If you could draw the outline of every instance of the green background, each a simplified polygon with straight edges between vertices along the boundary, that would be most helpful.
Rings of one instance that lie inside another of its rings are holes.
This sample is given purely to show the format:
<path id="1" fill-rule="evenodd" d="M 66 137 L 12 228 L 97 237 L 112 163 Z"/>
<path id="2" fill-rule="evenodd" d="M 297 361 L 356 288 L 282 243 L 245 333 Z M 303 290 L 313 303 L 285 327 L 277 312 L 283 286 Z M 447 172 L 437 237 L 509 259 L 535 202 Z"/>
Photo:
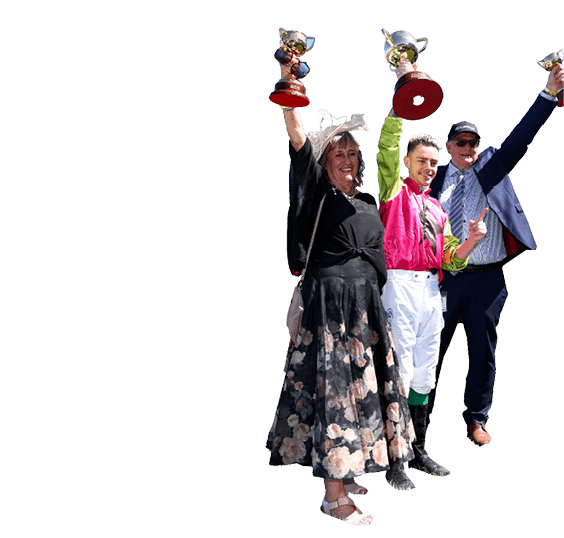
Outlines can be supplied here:
<path id="1" fill-rule="evenodd" d="M 379 129 L 390 104 L 394 79 L 383 60 L 380 27 L 408 30 L 431 41 L 419 64 L 445 88 L 445 102 L 432 118 L 405 126 L 406 135 L 423 131 L 443 139 L 450 124 L 465 118 L 479 125 L 484 145 L 499 145 L 547 80 L 534 61 L 564 45 L 557 14 L 478 4 L 335 2 L 282 5 L 259 2 L 194 6 L 166 0 L 158 2 L 30 2 L 3 9 L 0 57 L 2 64 L 2 339 L 0 409 L 1 505 L 3 533 L 9 537 L 182 537 L 202 525 L 220 534 L 247 531 L 284 535 L 307 530 L 340 534 L 346 527 L 316 513 L 323 487 L 303 468 L 269 469 L 264 443 L 280 387 L 287 336 L 283 318 L 294 283 L 286 268 L 285 246 L 287 139 L 279 110 L 267 98 L 280 74 L 273 57 L 279 25 L 317 36 L 318 44 L 306 57 L 313 71 L 305 81 L 312 105 L 302 111 L 306 129 L 318 129 L 317 108 L 329 108 L 336 116 L 365 111 L 371 132 L 359 135 L 366 161 L 365 190 L 376 192 L 374 153 Z M 512 175 L 540 247 L 506 267 L 510 296 L 500 324 L 499 367 L 490 427 L 493 445 L 479 449 L 469 445 L 460 415 L 466 361 L 464 336 L 459 332 L 447 358 L 428 444 L 431 454 L 450 467 L 454 475 L 445 481 L 412 472 L 420 489 L 405 495 L 390 491 L 380 475 L 365 478 L 371 496 L 359 501 L 363 509 L 378 514 L 372 531 L 408 535 L 432 528 L 437 536 L 471 536 L 483 528 L 517 534 L 541 532 L 554 526 L 558 497 L 551 493 L 563 478 L 556 461 L 559 445 L 557 386 L 561 377 L 558 306 L 563 301 L 557 263 L 560 242 L 561 110 L 557 111 L 535 140 L 534 147 Z"/>

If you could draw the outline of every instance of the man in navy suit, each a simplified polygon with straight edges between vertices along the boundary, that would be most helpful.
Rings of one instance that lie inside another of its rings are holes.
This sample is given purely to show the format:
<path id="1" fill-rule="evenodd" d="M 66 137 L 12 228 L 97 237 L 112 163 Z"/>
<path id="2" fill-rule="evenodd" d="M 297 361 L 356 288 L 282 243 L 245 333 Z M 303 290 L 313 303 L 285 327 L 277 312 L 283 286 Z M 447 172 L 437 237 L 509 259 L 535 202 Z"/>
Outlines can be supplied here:
<path id="1" fill-rule="evenodd" d="M 440 166 L 431 187 L 431 195 L 438 198 L 449 216 L 453 235 L 463 242 L 466 238 L 469 220 L 475 220 L 485 208 L 490 208 L 485 220 L 488 230 L 487 237 L 472 251 L 467 269 L 453 274 L 445 270 L 442 288 L 445 327 L 442 332 L 439 361 L 436 373 L 438 379 L 444 357 L 459 321 L 463 323 L 468 338 L 469 367 L 464 397 L 466 409 L 463 414 L 468 430 L 468 437 L 479 446 L 489 443 L 491 439 L 485 428 L 492 402 L 495 372 L 495 351 L 497 339 L 497 326 L 507 295 L 502 266 L 525 250 L 534 250 L 537 245 L 508 175 L 525 153 L 529 144 L 557 105 L 556 92 L 563 86 L 564 76 L 562 65 L 558 64 L 550 73 L 546 87 L 520 122 L 498 149 L 490 147 L 478 154 L 480 137 L 474 124 L 461 122 L 452 126 L 446 146 L 452 161 L 446 166 Z M 436 388 L 430 394 L 429 413 L 433 410 Z"/>

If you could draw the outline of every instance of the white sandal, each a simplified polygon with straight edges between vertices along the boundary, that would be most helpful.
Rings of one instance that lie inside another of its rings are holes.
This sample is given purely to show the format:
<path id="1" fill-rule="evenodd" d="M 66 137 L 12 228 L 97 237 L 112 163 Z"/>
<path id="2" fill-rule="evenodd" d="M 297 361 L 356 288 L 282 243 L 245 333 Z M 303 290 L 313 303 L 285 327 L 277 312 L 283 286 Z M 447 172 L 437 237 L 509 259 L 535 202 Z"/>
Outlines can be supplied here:
<path id="1" fill-rule="evenodd" d="M 367 525 L 373 522 L 373 515 L 363 515 L 361 511 L 356 506 L 352 500 L 347 496 L 345 496 L 333 502 L 329 502 L 323 499 L 322 504 L 321 511 L 330 516 L 354 525 Z M 352 505 L 356 510 L 346 518 L 342 518 L 332 514 L 331 511 L 339 507 L 339 506 Z"/>
<path id="2" fill-rule="evenodd" d="M 353 482 L 353 483 L 344 484 L 344 488 L 347 493 L 347 494 L 364 495 L 368 493 L 368 489 L 363 486 L 357 484 Z"/>

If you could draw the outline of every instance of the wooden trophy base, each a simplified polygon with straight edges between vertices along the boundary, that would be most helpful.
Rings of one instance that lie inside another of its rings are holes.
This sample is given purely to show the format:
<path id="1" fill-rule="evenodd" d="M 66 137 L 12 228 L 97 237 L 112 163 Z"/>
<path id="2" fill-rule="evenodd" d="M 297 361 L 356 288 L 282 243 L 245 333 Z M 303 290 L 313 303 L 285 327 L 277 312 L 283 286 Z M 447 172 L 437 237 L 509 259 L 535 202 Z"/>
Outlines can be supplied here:
<path id="1" fill-rule="evenodd" d="M 413 71 L 402 76 L 396 83 L 393 101 L 393 108 L 395 112 L 399 117 L 410 120 L 417 120 L 425 118 L 431 115 L 438 109 L 442 102 L 443 98 L 443 93 L 439 84 L 430 78 L 427 74 L 417 71 Z M 419 97 L 424 100 L 420 104 L 416 104 L 414 100 Z"/>
<path id="2" fill-rule="evenodd" d="M 276 104 L 287 107 L 303 107 L 309 105 L 310 102 L 308 98 L 305 94 L 305 88 L 303 84 L 296 79 L 292 80 L 283 78 L 279 80 L 275 86 L 275 90 L 270 94 L 269 99 Z"/>

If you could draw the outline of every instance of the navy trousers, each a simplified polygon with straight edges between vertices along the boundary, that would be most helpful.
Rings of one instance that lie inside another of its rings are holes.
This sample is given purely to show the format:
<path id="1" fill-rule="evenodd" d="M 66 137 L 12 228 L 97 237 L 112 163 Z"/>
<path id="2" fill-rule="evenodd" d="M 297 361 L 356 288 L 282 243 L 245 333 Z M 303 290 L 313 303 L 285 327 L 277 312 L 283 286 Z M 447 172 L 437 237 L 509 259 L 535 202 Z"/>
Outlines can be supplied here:
<path id="1" fill-rule="evenodd" d="M 486 423 L 492 403 L 495 374 L 495 352 L 497 341 L 497 327 L 501 313 L 507 297 L 507 291 L 501 266 L 484 272 L 464 272 L 453 275 L 445 270 L 440 292 L 446 296 L 446 310 L 444 314 L 445 326 L 441 334 L 441 343 L 436 374 L 438 382 L 443 360 L 459 322 L 463 324 L 467 336 L 469 364 L 464 397 L 465 410 L 463 416 L 466 424 Z M 433 409 L 437 387 L 430 393 L 429 414 Z"/>

